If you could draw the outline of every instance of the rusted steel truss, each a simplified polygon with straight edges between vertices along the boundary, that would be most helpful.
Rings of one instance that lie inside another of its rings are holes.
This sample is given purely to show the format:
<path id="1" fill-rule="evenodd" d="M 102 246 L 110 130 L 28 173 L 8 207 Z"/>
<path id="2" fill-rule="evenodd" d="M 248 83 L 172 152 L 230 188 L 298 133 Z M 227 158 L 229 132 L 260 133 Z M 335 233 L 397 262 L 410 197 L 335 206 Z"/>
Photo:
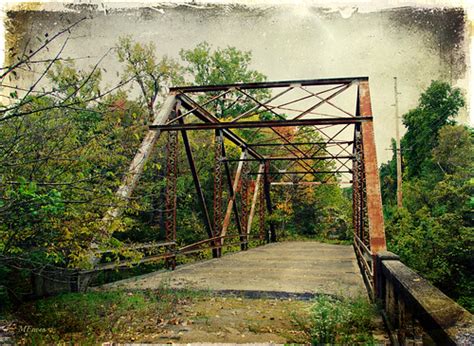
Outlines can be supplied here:
<path id="1" fill-rule="evenodd" d="M 220 256 L 222 247 L 226 245 L 225 239 L 238 238 L 242 251 L 248 248 L 250 238 L 275 242 L 277 237 L 275 225 L 265 222 L 266 217 L 273 212 L 272 187 L 277 190 L 279 185 L 291 185 L 352 184 L 354 219 L 354 247 L 364 272 L 370 285 L 376 285 L 372 255 L 385 249 L 385 240 L 380 189 L 378 175 L 368 77 L 341 78 L 203 86 L 175 87 L 170 89 L 170 96 L 158 120 L 149 126 L 154 141 L 163 132 L 168 133 L 168 152 L 166 200 L 166 241 L 176 242 L 176 220 L 177 132 L 181 132 L 187 158 L 192 174 L 203 221 L 208 234 L 208 239 L 185 247 L 180 250 L 195 251 L 204 247 L 211 248 L 215 257 Z M 213 146 L 214 166 L 208 168 L 213 172 L 214 186 L 211 218 L 195 165 L 188 133 L 195 131 L 207 131 L 214 140 Z M 252 234 L 253 218 L 258 209 L 258 229 Z M 141 153 L 141 157 L 147 157 L 149 153 Z"/>
<path id="2" fill-rule="evenodd" d="M 222 212 L 223 194 L 222 185 L 223 173 L 222 171 L 223 167 L 222 163 L 223 141 L 222 137 L 219 130 L 216 130 L 214 145 L 214 179 L 213 200 L 214 220 L 213 218 L 214 226 L 214 235 L 219 235 L 222 225 Z M 216 250 L 217 252 L 215 256 L 218 257 L 220 256 L 220 250 L 217 246 Z M 216 240 L 215 245 L 219 245 L 220 240 Z"/>
<path id="3" fill-rule="evenodd" d="M 177 171 L 178 149 L 178 138 L 176 130 L 168 133 L 167 152 L 166 183 L 165 208 L 166 211 L 165 216 L 165 233 L 166 241 L 174 243 L 176 242 L 176 229 L 177 185 Z M 167 258 L 167 267 L 174 269 L 176 265 L 176 261 L 175 257 Z M 167 252 L 174 252 L 173 245 L 171 245 Z"/>

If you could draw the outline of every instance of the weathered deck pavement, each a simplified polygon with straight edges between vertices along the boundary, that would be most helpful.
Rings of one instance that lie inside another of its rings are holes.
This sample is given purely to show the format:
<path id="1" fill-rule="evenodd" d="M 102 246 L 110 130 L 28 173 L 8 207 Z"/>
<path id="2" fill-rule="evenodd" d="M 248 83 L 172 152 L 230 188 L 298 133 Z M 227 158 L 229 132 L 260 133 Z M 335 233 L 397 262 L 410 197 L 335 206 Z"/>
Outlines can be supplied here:
<path id="1" fill-rule="evenodd" d="M 107 288 L 120 288 L 134 289 L 157 288 L 161 285 L 168 285 L 172 288 L 182 288 L 217 291 L 280 292 L 295 294 L 328 294 L 340 296 L 349 296 L 366 295 L 366 290 L 356 260 L 352 246 L 327 244 L 310 241 L 295 241 L 274 243 L 244 251 L 226 255 L 221 258 L 208 260 L 178 267 L 173 271 L 160 271 L 106 285 Z"/>

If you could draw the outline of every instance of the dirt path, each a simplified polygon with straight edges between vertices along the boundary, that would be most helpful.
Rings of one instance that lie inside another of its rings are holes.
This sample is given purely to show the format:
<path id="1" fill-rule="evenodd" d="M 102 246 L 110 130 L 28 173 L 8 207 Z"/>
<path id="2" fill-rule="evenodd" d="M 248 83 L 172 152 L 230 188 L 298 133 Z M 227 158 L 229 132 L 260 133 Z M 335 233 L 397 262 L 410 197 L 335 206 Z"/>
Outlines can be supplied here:
<path id="1" fill-rule="evenodd" d="M 138 344 L 194 344 L 198 343 L 237 344 L 247 343 L 252 344 L 259 343 L 267 345 L 272 344 L 309 344 L 311 340 L 309 335 L 302 326 L 310 323 L 310 308 L 314 302 L 289 299 L 258 299 L 244 298 L 237 296 L 213 296 L 201 294 L 190 299 L 184 299 L 173 307 L 173 311 L 164 318 L 149 317 L 135 315 L 127 316 L 116 327 L 117 331 L 112 338 L 111 343 Z M 385 333 L 381 319 L 376 318 L 372 332 L 376 344 L 388 344 L 388 338 Z"/>
<path id="2" fill-rule="evenodd" d="M 161 329 L 149 342 L 156 342 L 193 343 L 200 342 L 233 343 L 254 343 L 258 342 L 271 343 L 303 343 L 308 342 L 308 337 L 294 324 L 294 316 L 304 316 L 311 303 L 302 301 L 270 299 L 252 299 L 232 297 L 194 298 L 192 303 L 178 309 L 176 318 L 162 322 Z"/>
<path id="3" fill-rule="evenodd" d="M 153 289 L 167 284 L 172 288 L 181 288 L 216 291 L 229 291 L 247 292 L 251 291 L 266 292 L 282 292 L 298 294 L 327 294 L 341 296 L 355 296 L 367 294 L 358 268 L 352 246 L 326 244 L 307 241 L 309 242 L 288 242 L 274 243 L 245 251 L 224 256 L 219 259 L 213 259 L 179 267 L 174 271 L 161 271 L 117 282 L 103 286 L 107 288 L 143 289 L 149 288 Z"/>

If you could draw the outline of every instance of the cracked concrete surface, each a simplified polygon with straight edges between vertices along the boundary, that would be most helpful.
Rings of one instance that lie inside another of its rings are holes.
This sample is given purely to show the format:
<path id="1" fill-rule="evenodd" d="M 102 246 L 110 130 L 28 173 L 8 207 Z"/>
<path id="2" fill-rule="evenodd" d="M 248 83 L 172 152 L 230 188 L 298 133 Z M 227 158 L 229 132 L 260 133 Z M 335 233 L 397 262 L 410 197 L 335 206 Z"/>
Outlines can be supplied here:
<path id="1" fill-rule="evenodd" d="M 366 295 L 366 290 L 356 260 L 352 246 L 327 244 L 310 241 L 295 241 L 274 243 L 245 251 L 226 255 L 221 258 L 208 260 L 177 267 L 175 271 L 160 271 L 106 285 L 104 288 L 153 289 L 165 284 L 173 288 L 181 288 L 216 291 L 244 291 L 275 292 L 325 294 L 340 296 L 347 296 Z"/>

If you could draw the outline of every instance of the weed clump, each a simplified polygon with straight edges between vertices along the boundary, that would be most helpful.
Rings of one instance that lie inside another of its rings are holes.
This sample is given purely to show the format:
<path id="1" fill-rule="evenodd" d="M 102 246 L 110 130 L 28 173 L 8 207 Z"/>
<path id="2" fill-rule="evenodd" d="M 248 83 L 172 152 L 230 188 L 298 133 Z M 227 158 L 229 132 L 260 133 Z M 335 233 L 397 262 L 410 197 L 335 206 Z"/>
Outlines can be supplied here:
<path id="1" fill-rule="evenodd" d="M 323 295 L 316 298 L 310 309 L 308 316 L 303 318 L 294 316 L 295 323 L 300 326 L 310 339 L 312 345 L 329 344 L 355 344 L 359 343 L 370 344 L 374 342 L 372 331 L 374 327 L 374 319 L 376 315 L 376 310 L 374 306 L 368 302 L 366 298 L 361 297 L 353 299 L 348 298 L 340 299 Z"/>

